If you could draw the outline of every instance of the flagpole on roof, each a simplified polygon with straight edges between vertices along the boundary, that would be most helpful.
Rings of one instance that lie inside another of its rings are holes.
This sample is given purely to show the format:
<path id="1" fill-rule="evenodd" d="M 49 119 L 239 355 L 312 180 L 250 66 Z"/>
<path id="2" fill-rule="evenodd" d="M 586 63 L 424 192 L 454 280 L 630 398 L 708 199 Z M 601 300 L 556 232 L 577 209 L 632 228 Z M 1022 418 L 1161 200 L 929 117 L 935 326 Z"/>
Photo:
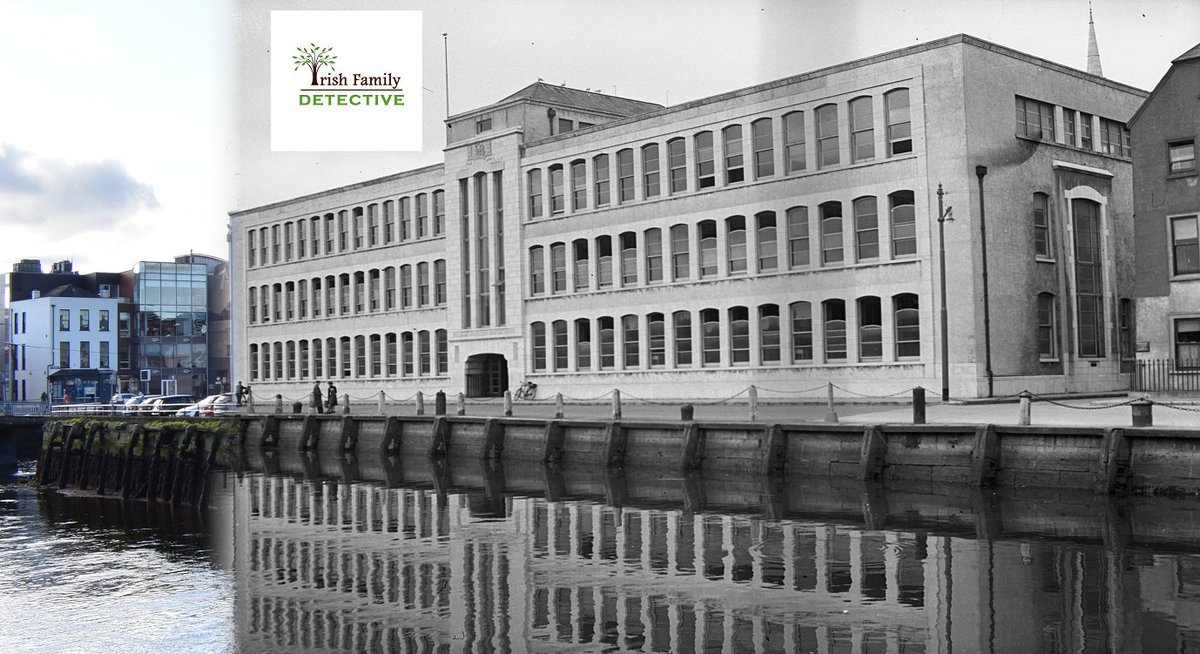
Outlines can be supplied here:
<path id="1" fill-rule="evenodd" d="M 448 33 L 442 33 L 444 45 L 444 59 L 445 81 L 445 93 L 446 117 L 448 120 L 449 114 L 449 89 L 448 66 Z"/>

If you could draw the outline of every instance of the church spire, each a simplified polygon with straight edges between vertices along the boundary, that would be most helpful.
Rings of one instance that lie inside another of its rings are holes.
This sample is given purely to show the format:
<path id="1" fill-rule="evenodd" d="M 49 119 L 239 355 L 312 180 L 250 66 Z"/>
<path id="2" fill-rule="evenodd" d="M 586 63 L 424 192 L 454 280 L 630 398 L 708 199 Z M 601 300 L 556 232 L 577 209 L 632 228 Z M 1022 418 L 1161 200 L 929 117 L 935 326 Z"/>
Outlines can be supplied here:
<path id="1" fill-rule="evenodd" d="M 1103 75 L 1095 32 L 1091 6 L 1089 1 L 1089 33 L 1087 63 L 1087 72 L 1099 76 Z"/>

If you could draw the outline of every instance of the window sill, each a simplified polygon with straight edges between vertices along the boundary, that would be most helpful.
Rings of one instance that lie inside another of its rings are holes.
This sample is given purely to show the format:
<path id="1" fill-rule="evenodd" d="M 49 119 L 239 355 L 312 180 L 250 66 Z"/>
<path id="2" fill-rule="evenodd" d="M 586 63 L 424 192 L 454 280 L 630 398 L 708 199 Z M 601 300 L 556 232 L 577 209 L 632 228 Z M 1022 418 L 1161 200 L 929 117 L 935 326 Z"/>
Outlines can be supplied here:
<path id="1" fill-rule="evenodd" d="M 1041 255 L 1035 255 L 1035 261 L 1039 263 L 1043 263 L 1054 264 L 1057 262 L 1054 258 Z"/>
<path id="2" fill-rule="evenodd" d="M 1200 273 L 1189 273 L 1187 274 L 1175 275 L 1170 278 L 1168 282 L 1181 282 L 1200 281 Z"/>
<path id="3" fill-rule="evenodd" d="M 1055 357 L 1053 358 L 1039 358 L 1039 364 L 1056 364 L 1061 363 L 1061 359 Z"/>
<path id="4" fill-rule="evenodd" d="M 1196 169 L 1192 169 L 1192 170 L 1169 173 L 1166 178 L 1167 180 L 1176 179 L 1183 179 L 1195 177 L 1198 175 L 1198 171 Z"/>

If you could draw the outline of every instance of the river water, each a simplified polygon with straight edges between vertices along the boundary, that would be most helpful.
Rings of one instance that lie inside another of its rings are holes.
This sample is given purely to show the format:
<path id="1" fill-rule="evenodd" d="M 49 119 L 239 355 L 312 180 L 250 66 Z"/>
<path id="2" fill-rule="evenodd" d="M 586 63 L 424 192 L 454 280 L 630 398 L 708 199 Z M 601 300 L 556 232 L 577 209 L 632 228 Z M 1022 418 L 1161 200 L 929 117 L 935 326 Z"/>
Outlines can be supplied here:
<path id="1" fill-rule="evenodd" d="M 258 470 L 226 473 L 216 482 L 215 507 L 208 515 L 37 492 L 29 487 L 6 486 L 0 496 L 0 652 L 811 652 L 1200 652 L 1200 502 L 1189 499 L 1095 497 L 1089 494 L 937 487 L 884 488 L 851 481 L 706 478 L 648 471 L 561 470 L 531 466 L 510 470 L 473 462 L 366 465 L 350 460 L 263 461 Z"/>

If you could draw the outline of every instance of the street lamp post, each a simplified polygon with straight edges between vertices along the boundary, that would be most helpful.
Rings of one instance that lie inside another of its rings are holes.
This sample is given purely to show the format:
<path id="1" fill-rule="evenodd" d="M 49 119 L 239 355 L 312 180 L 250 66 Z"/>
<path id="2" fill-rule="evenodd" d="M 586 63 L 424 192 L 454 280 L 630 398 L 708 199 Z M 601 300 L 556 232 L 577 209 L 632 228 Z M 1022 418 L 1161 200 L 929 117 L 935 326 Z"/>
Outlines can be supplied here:
<path id="1" fill-rule="evenodd" d="M 988 265 L 986 239 L 985 206 L 984 197 L 984 178 L 988 172 L 987 166 L 977 165 L 975 169 L 978 181 L 980 200 L 981 259 L 984 321 L 985 365 L 988 387 L 988 398 L 993 397 L 994 378 L 991 360 L 990 331 L 990 302 L 988 282 Z"/>
<path id="2" fill-rule="evenodd" d="M 939 250 L 940 293 L 941 305 L 940 313 L 941 333 L 942 402 L 949 401 L 948 331 L 947 301 L 946 292 L 946 272 L 944 234 L 944 223 L 953 221 L 952 207 L 943 208 L 943 200 L 944 192 L 940 182 L 937 190 L 938 202 Z"/>

